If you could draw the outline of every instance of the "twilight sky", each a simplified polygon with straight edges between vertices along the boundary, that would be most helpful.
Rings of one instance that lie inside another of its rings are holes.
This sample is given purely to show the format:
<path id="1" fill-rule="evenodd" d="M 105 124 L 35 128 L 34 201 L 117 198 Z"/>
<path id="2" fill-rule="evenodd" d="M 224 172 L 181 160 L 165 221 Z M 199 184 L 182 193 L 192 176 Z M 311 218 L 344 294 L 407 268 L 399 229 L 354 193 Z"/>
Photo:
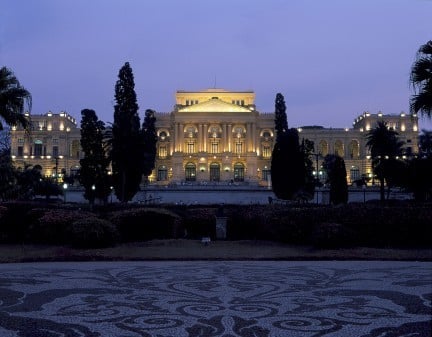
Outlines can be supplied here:
<path id="1" fill-rule="evenodd" d="M 409 73 L 418 47 L 432 38 L 432 0 L 183 0 L 0 0 L 0 66 L 7 66 L 13 70 L 20 81 L 33 95 L 33 114 L 66 111 L 79 120 L 81 109 L 93 108 L 101 120 L 110 123 L 113 119 L 114 89 L 120 67 L 128 60 L 133 68 L 141 119 L 147 107 L 163 113 L 173 110 L 175 90 L 199 90 L 216 87 L 231 90 L 255 90 L 257 110 L 264 112 L 273 112 L 276 93 L 281 92 L 286 100 L 289 126 L 318 125 L 329 127 L 350 127 L 355 117 L 364 111 L 390 113 L 408 112 L 409 97 L 413 92 L 409 85 Z M 432 122 L 420 118 L 420 127 L 432 128 Z"/>

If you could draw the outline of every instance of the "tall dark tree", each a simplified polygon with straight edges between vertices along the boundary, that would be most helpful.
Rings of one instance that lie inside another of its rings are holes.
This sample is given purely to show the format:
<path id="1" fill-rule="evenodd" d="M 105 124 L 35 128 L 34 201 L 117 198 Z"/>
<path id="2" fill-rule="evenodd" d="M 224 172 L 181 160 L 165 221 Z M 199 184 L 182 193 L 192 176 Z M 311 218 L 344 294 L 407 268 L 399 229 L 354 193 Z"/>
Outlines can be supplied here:
<path id="1" fill-rule="evenodd" d="M 105 126 L 103 122 L 99 120 L 94 110 L 86 109 L 81 111 L 81 147 L 84 153 L 84 157 L 79 161 L 81 166 L 79 179 L 85 190 L 84 197 L 93 205 L 96 197 L 106 202 L 107 198 L 111 191 L 110 186 L 108 171 L 109 160 L 104 149 L 103 141 Z"/>
<path id="2" fill-rule="evenodd" d="M 139 190 L 139 186 L 143 175 L 143 139 L 140 127 L 140 119 L 138 113 L 138 108 L 133 72 L 128 62 L 126 62 L 119 72 L 118 79 L 115 86 L 115 97 L 116 103 L 114 109 L 114 119 L 112 127 L 112 140 L 111 157 L 112 163 L 114 188 L 117 198 L 122 202 L 129 202 Z"/>
<path id="3" fill-rule="evenodd" d="M 316 179 L 313 175 L 314 168 L 313 165 L 312 157 L 314 150 L 314 142 L 308 139 L 303 138 L 302 143 L 300 149 L 303 154 L 304 160 L 303 158 L 305 168 L 304 187 L 305 195 L 309 195 L 311 199 L 314 194 L 318 179 L 318 172 L 316 172 Z"/>
<path id="4" fill-rule="evenodd" d="M 10 125 L 20 125 L 26 129 L 29 125 L 29 121 L 24 114 L 24 108 L 26 104 L 29 111 L 31 110 L 31 95 L 20 83 L 12 71 L 6 67 L 2 67 L 0 70 L 0 131 L 4 127 L 3 123 Z"/>
<path id="5" fill-rule="evenodd" d="M 432 119 L 432 39 L 418 49 L 416 60 L 412 66 L 410 77 L 410 81 L 415 93 L 410 100 L 410 110 L 413 115 L 419 112 L 424 116 Z"/>
<path id="6" fill-rule="evenodd" d="M 11 157 L 10 152 L 10 148 L 6 146 L 2 147 L 0 145 L 0 201 L 4 201 L 9 200 L 13 197 L 14 192 L 16 189 L 16 176 Z"/>
<path id="7" fill-rule="evenodd" d="M 273 192 L 274 192 L 277 198 L 288 200 L 295 200 L 304 189 L 305 168 L 304 155 L 300 148 L 298 132 L 295 128 L 289 129 L 280 136 L 274 147 L 271 162 L 271 175 Z"/>
<path id="8" fill-rule="evenodd" d="M 281 93 L 277 93 L 275 101 L 275 124 L 276 138 L 276 142 L 278 142 L 283 135 L 283 134 L 287 132 L 288 128 L 287 116 L 286 111 L 286 106 L 285 102 L 284 97 Z"/>
<path id="9" fill-rule="evenodd" d="M 422 132 L 419 137 L 419 148 L 421 157 L 425 157 L 430 158 L 432 157 L 432 131 L 430 131 L 423 129 Z"/>
<path id="10" fill-rule="evenodd" d="M 345 164 L 343 158 L 336 155 L 328 155 L 324 157 L 323 167 L 327 174 L 327 182 L 330 186 L 330 202 L 335 205 L 342 204 L 346 204 L 348 200 L 348 193 L 347 176 Z"/>
<path id="11" fill-rule="evenodd" d="M 394 167 L 394 160 L 398 160 L 398 157 L 402 155 L 402 147 L 404 143 L 399 140 L 397 132 L 391 128 L 388 127 L 386 122 L 380 121 L 375 128 L 371 129 L 367 135 L 367 142 L 366 144 L 370 149 L 372 161 L 372 168 L 380 183 L 380 197 L 381 201 L 385 201 L 385 180 L 390 179 L 395 176 Z"/>
<path id="12" fill-rule="evenodd" d="M 409 161 L 408 166 L 408 181 L 407 185 L 408 189 L 413 192 L 414 199 L 421 202 L 426 201 L 431 201 L 432 199 L 432 156 L 427 157 L 419 157 L 413 158 Z"/>
<path id="13" fill-rule="evenodd" d="M 144 146 L 143 167 L 143 174 L 148 181 L 148 177 L 152 172 L 155 166 L 156 150 L 157 136 L 155 124 L 156 122 L 155 111 L 147 108 L 145 115 L 142 127 L 143 141 Z"/>

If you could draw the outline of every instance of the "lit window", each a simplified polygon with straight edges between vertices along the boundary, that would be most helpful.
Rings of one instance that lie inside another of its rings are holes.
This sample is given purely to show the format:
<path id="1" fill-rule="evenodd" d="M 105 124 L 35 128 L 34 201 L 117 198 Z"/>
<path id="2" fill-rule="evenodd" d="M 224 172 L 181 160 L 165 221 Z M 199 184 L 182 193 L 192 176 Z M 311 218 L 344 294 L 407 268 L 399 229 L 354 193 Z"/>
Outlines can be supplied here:
<path id="1" fill-rule="evenodd" d="M 166 158 L 167 156 L 167 147 L 165 146 L 160 146 L 159 149 L 159 153 L 158 153 L 160 158 Z"/>

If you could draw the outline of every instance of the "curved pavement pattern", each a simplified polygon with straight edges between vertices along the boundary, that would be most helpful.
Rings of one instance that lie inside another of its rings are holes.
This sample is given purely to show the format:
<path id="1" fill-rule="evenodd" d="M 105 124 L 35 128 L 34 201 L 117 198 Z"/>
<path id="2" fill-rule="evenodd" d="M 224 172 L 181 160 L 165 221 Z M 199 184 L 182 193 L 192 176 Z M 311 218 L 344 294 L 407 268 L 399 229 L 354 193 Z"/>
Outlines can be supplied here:
<path id="1" fill-rule="evenodd" d="M 0 336 L 48 337 L 53 336 L 119 336 L 167 337 L 172 336 L 223 336 L 228 337 L 303 336 L 431 337 L 432 262 L 279 262 L 275 261 L 241 262 L 198 262 L 112 262 L 10 264 L 0 265 Z"/>

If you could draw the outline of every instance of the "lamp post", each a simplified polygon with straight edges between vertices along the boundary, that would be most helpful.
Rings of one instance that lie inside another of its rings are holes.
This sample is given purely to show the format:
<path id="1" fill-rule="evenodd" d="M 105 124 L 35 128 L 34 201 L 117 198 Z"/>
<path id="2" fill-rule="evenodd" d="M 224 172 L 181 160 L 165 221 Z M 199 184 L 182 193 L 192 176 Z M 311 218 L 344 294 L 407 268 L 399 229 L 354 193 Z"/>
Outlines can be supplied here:
<path id="1" fill-rule="evenodd" d="M 64 203 L 66 203 L 66 193 L 68 186 L 68 184 L 66 183 L 64 183 L 63 186 Z"/>
<path id="2" fill-rule="evenodd" d="M 317 189 L 320 181 L 319 172 L 319 158 L 321 155 L 321 153 L 319 152 L 317 153 L 312 153 L 313 156 L 315 156 L 316 163 L 315 180 L 315 186 Z M 318 198 L 318 191 L 316 191 L 316 201 L 317 205 L 319 201 Z"/>
<path id="3" fill-rule="evenodd" d="M 58 185 L 58 163 L 59 157 L 57 156 L 55 156 L 55 180 Z"/>

